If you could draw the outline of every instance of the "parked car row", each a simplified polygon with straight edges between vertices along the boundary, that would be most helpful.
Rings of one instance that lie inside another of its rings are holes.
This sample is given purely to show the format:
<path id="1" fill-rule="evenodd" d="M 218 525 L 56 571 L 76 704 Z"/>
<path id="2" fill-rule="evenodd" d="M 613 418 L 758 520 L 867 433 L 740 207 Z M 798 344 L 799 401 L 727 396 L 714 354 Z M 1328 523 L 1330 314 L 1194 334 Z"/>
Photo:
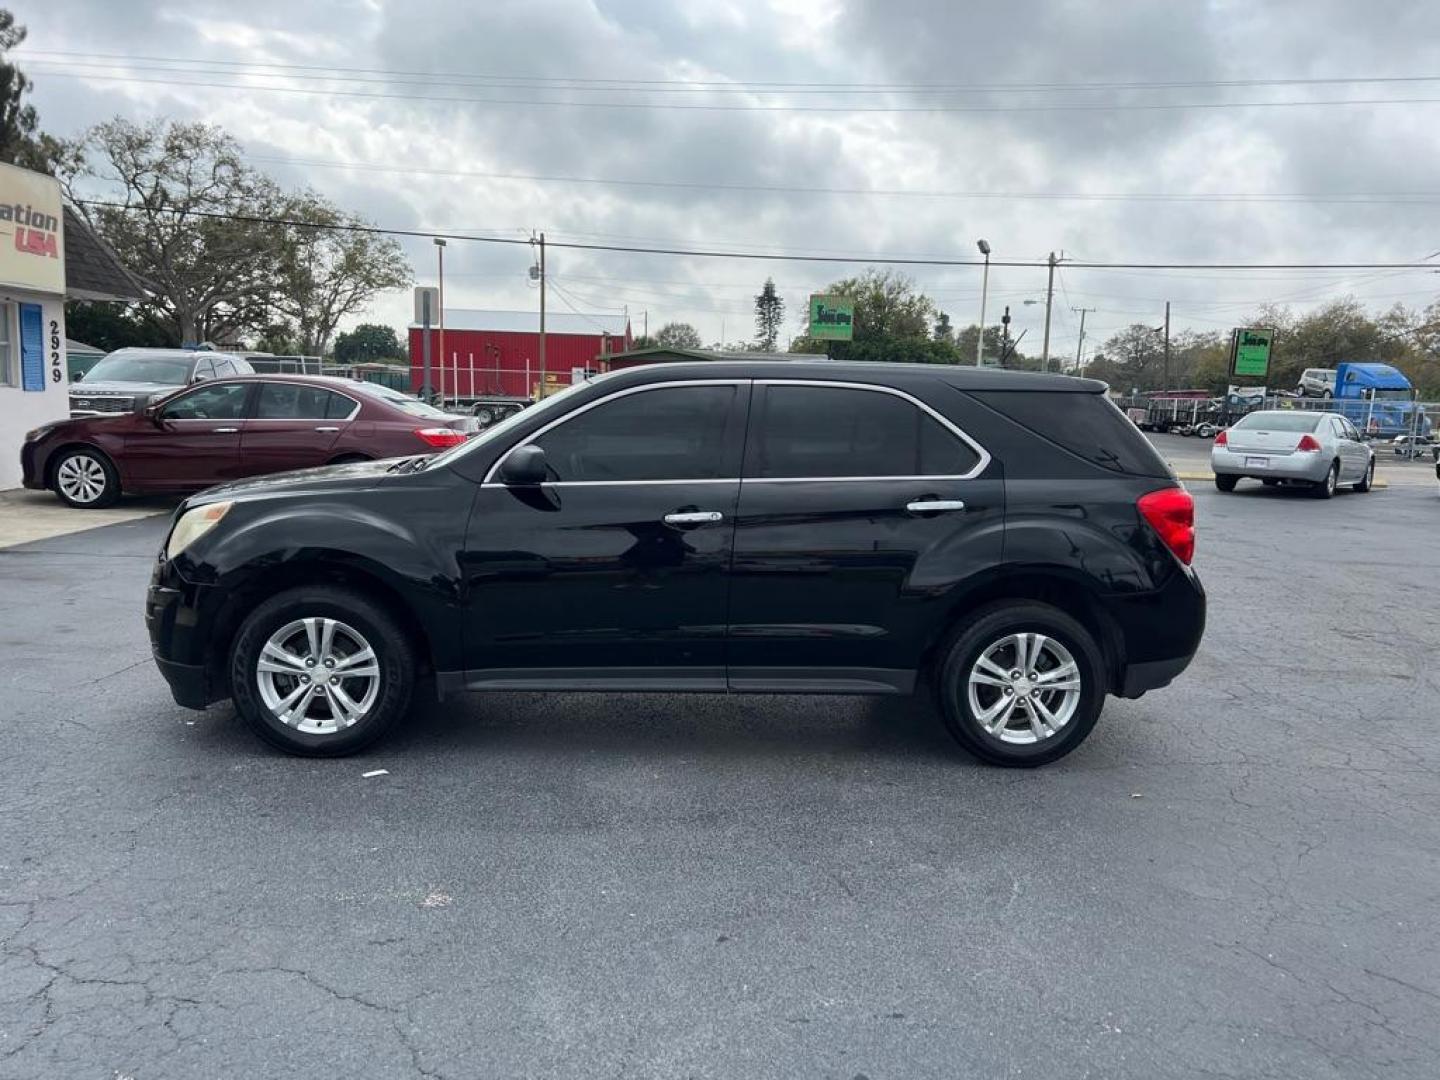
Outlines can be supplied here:
<path id="1" fill-rule="evenodd" d="M 239 478 L 326 465 L 432 453 L 462 443 L 476 427 L 473 417 L 451 415 L 390 388 L 372 383 L 319 376 L 246 375 L 210 379 L 150 402 L 148 393 L 130 394 L 127 412 L 73 417 L 28 431 L 21 452 L 23 483 L 26 488 L 53 490 L 68 506 L 97 509 L 111 504 L 123 493 L 190 492 Z"/>

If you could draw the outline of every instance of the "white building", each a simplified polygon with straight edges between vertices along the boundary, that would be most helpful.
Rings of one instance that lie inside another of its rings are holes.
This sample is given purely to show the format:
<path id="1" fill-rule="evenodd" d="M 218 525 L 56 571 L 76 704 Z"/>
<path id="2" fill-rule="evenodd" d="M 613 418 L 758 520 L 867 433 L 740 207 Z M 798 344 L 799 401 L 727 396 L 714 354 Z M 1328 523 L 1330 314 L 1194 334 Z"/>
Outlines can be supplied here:
<path id="1" fill-rule="evenodd" d="M 18 486 L 21 479 L 19 455 L 25 432 L 38 425 L 68 416 L 68 384 L 64 306 L 65 299 L 125 300 L 138 298 L 139 289 L 110 251 L 62 202 L 59 184 L 52 177 L 8 165 L 0 165 L 0 490 Z"/>

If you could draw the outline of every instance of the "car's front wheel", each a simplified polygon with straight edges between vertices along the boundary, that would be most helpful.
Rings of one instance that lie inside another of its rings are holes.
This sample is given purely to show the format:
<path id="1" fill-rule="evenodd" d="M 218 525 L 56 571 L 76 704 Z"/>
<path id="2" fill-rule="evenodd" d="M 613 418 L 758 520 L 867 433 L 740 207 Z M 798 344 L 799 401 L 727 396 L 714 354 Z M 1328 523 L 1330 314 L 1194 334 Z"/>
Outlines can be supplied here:
<path id="1" fill-rule="evenodd" d="M 1032 767 L 1055 761 L 1074 750 L 1087 737 L 1098 717 L 1106 694 L 1103 657 L 1093 637 L 1080 623 L 1053 606 L 1033 601 L 1014 601 L 992 607 L 979 615 L 952 643 L 940 665 L 937 682 L 941 710 L 947 729 L 960 744 L 983 761 L 1003 766 Z"/>
<path id="2" fill-rule="evenodd" d="M 416 663 L 404 634 L 389 613 L 360 593 L 336 587 L 303 587 L 285 591 L 261 603 L 243 622 L 232 645 L 230 660 L 231 691 L 236 709 L 254 732 L 269 743 L 296 755 L 337 756 L 357 752 L 385 735 L 408 709 Z"/>
<path id="3" fill-rule="evenodd" d="M 110 506 L 120 497 L 120 487 L 118 475 L 113 465 L 102 452 L 85 447 L 64 451 L 54 467 L 52 486 L 59 498 L 73 508 L 95 509 Z"/>

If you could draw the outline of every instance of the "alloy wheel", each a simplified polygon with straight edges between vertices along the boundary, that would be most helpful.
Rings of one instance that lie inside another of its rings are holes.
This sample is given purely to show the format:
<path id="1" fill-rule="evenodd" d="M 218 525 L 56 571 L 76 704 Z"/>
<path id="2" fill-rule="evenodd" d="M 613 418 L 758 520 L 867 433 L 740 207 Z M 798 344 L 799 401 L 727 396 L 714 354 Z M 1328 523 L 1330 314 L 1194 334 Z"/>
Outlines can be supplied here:
<path id="1" fill-rule="evenodd" d="M 306 734 L 328 735 L 347 730 L 366 718 L 378 698 L 381 684 L 379 660 L 367 640 L 354 627 L 331 618 L 311 617 L 288 622 L 267 639 L 256 664 L 256 680 L 265 708 L 283 724 Z"/>
<path id="2" fill-rule="evenodd" d="M 56 483 L 62 493 L 73 502 L 84 504 L 92 503 L 104 494 L 108 481 L 103 465 L 89 454 L 79 453 L 66 458 L 56 470 Z"/>
<path id="3" fill-rule="evenodd" d="M 1058 640 L 1040 633 L 1017 633 L 1004 636 L 980 652 L 967 678 L 967 696 L 971 714 L 987 733 L 1005 743 L 1032 745 L 1052 738 L 1070 723 L 1080 703 L 1082 684 L 1080 670 L 1072 654 Z"/>

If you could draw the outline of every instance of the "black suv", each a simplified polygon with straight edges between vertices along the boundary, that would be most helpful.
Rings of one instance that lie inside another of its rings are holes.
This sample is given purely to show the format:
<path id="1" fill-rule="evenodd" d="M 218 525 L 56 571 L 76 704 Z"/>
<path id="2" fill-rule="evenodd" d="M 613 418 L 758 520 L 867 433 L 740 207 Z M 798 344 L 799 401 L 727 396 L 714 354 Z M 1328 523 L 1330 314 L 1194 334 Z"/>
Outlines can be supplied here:
<path id="1" fill-rule="evenodd" d="M 187 499 L 178 509 L 149 590 L 146 616 L 157 662 L 179 704 L 199 708 L 226 696 L 260 737 L 295 754 L 342 755 L 370 744 L 400 720 L 421 677 L 442 696 L 461 690 L 672 691 L 886 694 L 934 693 L 951 734 L 980 758 L 1003 765 L 1039 765 L 1071 752 L 1093 728 L 1107 692 L 1130 697 L 1167 684 L 1188 665 L 1203 634 L 1205 595 L 1192 568 L 1193 502 L 1158 455 L 1094 381 L 994 369 L 805 361 L 665 364 L 619 372 L 577 385 L 437 456 L 339 466 L 229 484 Z"/>

